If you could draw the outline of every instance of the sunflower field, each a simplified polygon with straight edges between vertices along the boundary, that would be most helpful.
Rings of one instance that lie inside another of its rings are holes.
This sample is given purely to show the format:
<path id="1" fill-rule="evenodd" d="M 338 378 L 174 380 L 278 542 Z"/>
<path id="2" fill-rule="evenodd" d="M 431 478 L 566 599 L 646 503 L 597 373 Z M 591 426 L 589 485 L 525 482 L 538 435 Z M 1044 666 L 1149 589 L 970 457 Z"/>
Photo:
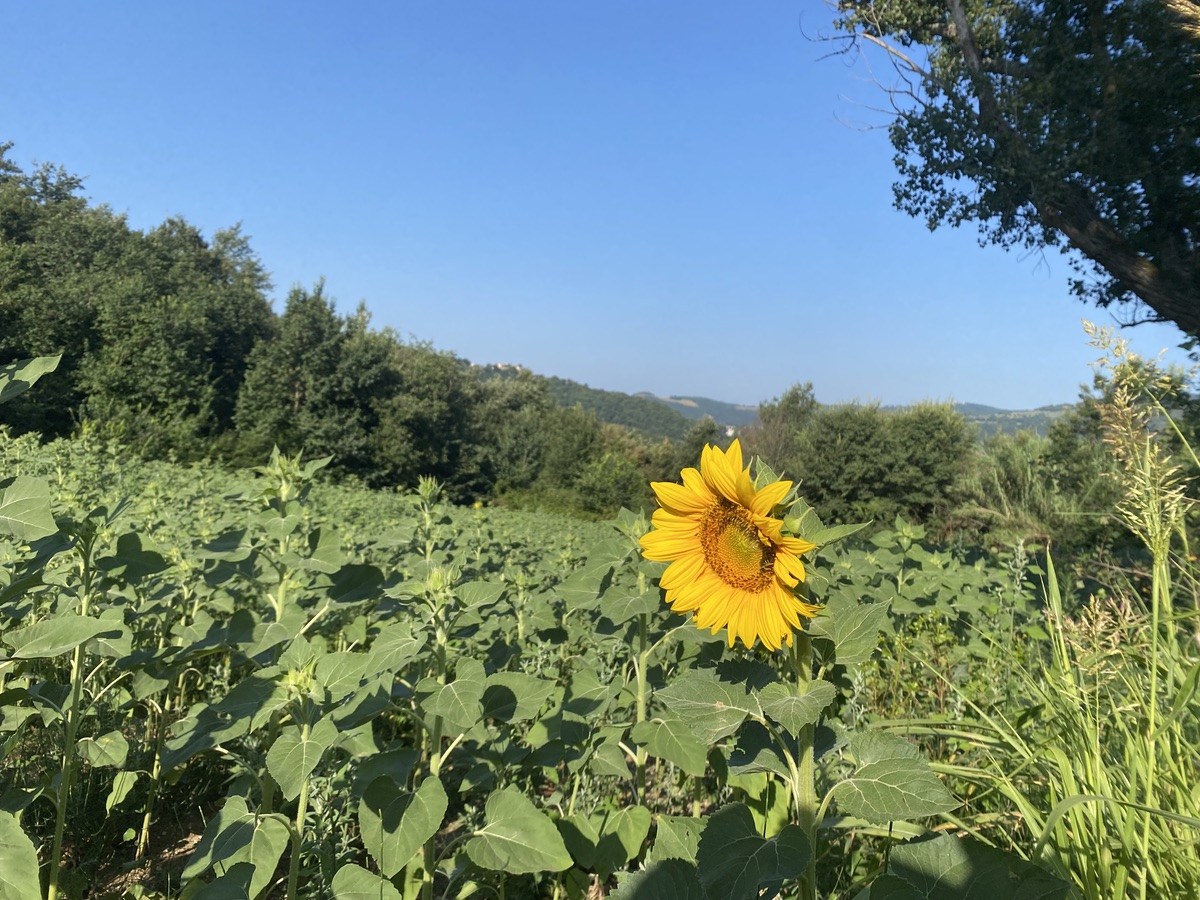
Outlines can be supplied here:
<path id="1" fill-rule="evenodd" d="M 408 495 L 339 486 L 322 478 L 328 460 L 273 455 L 254 471 L 146 461 L 91 433 L 49 443 L 0 435 L 0 899 L 77 898 L 601 898 L 678 900 L 1141 897 L 1200 896 L 1196 618 L 1177 601 L 1196 585 L 1177 545 L 1186 509 L 1167 457 L 1139 458 L 1139 424 L 1130 405 L 1128 518 L 1154 556 L 1153 579 L 1122 594 L 1064 590 L 1044 549 L 1019 545 L 999 551 L 932 545 L 921 528 L 899 518 L 883 531 L 826 525 L 791 483 L 729 449 L 709 447 L 678 483 L 658 483 L 654 516 L 624 511 L 612 522 L 448 503 L 433 478 Z M 0 403 L 32 387 L 55 361 L 33 360 L 0 368 Z"/>

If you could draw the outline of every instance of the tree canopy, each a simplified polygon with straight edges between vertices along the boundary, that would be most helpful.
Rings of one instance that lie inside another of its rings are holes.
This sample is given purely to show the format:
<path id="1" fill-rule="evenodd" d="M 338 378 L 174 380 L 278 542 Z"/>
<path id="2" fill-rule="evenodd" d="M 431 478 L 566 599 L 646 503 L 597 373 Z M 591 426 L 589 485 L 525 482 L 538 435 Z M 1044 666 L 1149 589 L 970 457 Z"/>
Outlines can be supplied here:
<path id="1" fill-rule="evenodd" d="M 1073 253 L 1073 292 L 1102 306 L 1129 304 L 1130 321 L 1171 321 L 1193 336 L 1200 336 L 1200 274 L 1196 242 L 1200 219 L 1200 52 L 1191 0 L 1109 0 L 838 0 L 837 25 L 852 51 L 871 44 L 885 49 L 900 77 L 888 89 L 895 115 L 889 128 L 900 178 L 894 187 L 897 207 L 935 227 L 976 223 L 983 241 L 1033 250 L 1054 247 Z"/>

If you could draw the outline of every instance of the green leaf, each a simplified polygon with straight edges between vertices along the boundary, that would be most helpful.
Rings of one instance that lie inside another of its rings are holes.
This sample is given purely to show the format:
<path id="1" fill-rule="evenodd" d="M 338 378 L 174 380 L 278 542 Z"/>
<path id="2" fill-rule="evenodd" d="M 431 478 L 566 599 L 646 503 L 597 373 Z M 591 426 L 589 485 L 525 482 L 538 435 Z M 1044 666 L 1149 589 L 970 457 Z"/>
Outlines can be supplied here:
<path id="1" fill-rule="evenodd" d="M 93 767 L 115 766 L 119 768 L 124 766 L 127 758 L 129 747 L 128 741 L 122 733 L 114 730 L 106 733 L 96 738 L 82 738 L 77 743 L 77 750 L 80 756 Z"/>
<path id="2" fill-rule="evenodd" d="M 483 715 L 507 722 L 522 721 L 532 719 L 538 715 L 544 703 L 554 692 L 557 686 L 554 681 L 519 672 L 499 672 L 488 677 L 482 699 Z"/>
<path id="3" fill-rule="evenodd" d="M 604 562 L 594 566 L 589 563 L 582 568 L 573 572 L 556 587 L 555 591 L 566 603 L 569 608 L 590 608 L 608 585 L 612 572 L 612 563 Z"/>
<path id="4" fill-rule="evenodd" d="M 647 864 L 666 859 L 675 858 L 694 863 L 700 837 L 708 820 L 703 818 L 666 815 L 660 814 L 657 818 L 656 838 L 646 857 Z"/>
<path id="5" fill-rule="evenodd" d="M 194 892 L 190 892 L 185 888 L 181 896 L 182 900 L 254 900 L 251 888 L 255 873 L 255 867 L 247 862 L 239 862 L 230 866 L 223 874 Z"/>
<path id="6" fill-rule="evenodd" d="M 757 722 L 749 722 L 739 730 L 735 746 L 728 759 L 728 768 L 731 773 L 739 775 L 765 772 L 775 774 L 786 780 L 790 775 L 788 763 L 774 735 L 764 726 Z M 794 738 L 788 745 L 794 757 L 798 750 Z"/>
<path id="7" fill-rule="evenodd" d="M 0 366 L 0 403 L 8 402 L 27 390 L 44 375 L 54 371 L 61 360 L 61 355 L 41 357 L 19 360 Z"/>
<path id="8" fill-rule="evenodd" d="M 853 734 L 849 740 L 849 745 L 857 765 L 861 766 L 888 759 L 899 758 L 918 760 L 925 760 L 919 747 L 901 736 L 882 731 L 866 730 Z"/>
<path id="9" fill-rule="evenodd" d="M 594 867 L 601 880 L 606 881 L 612 873 L 624 867 L 631 860 L 640 854 L 652 821 L 651 813 L 645 806 L 631 806 L 599 816 L 593 816 L 593 821 L 599 818 L 599 841 L 597 845 Z"/>
<path id="10" fill-rule="evenodd" d="M 0 896 L 8 900 L 41 900 L 38 863 L 36 847 L 22 829 L 16 817 L 6 812 L 0 812 Z"/>
<path id="11" fill-rule="evenodd" d="M 590 817 L 584 813 L 573 813 L 559 820 L 555 823 L 569 852 L 578 866 L 583 869 L 590 870 L 594 868 L 597 846 L 600 836 Z"/>
<path id="12" fill-rule="evenodd" d="M 690 728 L 702 744 L 711 745 L 736 731 L 747 717 L 761 718 L 763 713 L 758 701 L 743 685 L 719 680 L 715 672 L 709 668 L 692 671 L 654 694 L 681 720 Z"/>
<path id="13" fill-rule="evenodd" d="M 413 636 L 411 622 L 401 621 L 385 627 L 375 637 L 370 646 L 371 664 L 367 671 L 372 674 L 384 671 L 397 672 L 417 657 L 425 643 L 425 636 Z"/>
<path id="14" fill-rule="evenodd" d="M 852 776 L 836 785 L 832 791 L 842 812 L 862 818 L 869 822 L 882 825 L 890 821 L 936 815 L 956 808 L 959 804 L 922 759 L 892 758 L 869 763 L 857 768 Z"/>
<path id="15" fill-rule="evenodd" d="M 119 771 L 114 779 L 113 785 L 105 804 L 106 812 L 110 812 L 125 799 L 141 778 L 141 773 L 134 771 Z"/>
<path id="16" fill-rule="evenodd" d="M 1067 895 L 1070 885 L 1032 863 L 969 838 L 943 835 L 931 840 L 917 841 L 898 846 L 892 851 L 887 879 L 877 893 L 876 886 L 885 880 L 877 879 L 866 896 L 871 900 L 907 900 L 911 897 L 923 900 L 1063 900 Z M 897 882 L 906 885 L 908 893 L 893 889 Z"/>
<path id="17" fill-rule="evenodd" d="M 759 694 L 759 700 L 765 714 L 788 730 L 793 736 L 798 735 L 801 729 L 817 722 L 822 711 L 834 700 L 836 693 L 834 685 L 827 681 L 819 680 L 808 683 L 804 696 L 796 696 L 791 687 L 780 683 L 769 684 Z"/>
<path id="18" fill-rule="evenodd" d="M 331 746 L 338 736 L 337 728 L 329 718 L 319 720 L 305 736 L 299 727 L 292 726 L 283 731 L 268 750 L 266 761 L 267 769 L 276 782 L 286 799 L 291 800 L 298 796 L 304 783 L 315 768 L 326 750 Z"/>
<path id="19" fill-rule="evenodd" d="M 691 729 L 678 719 L 668 719 L 655 718 L 637 724 L 631 729 L 630 738 L 637 744 L 646 748 L 651 755 L 675 763 L 688 775 L 699 777 L 704 775 L 707 765 L 707 747 L 696 739 Z"/>
<path id="20" fill-rule="evenodd" d="M 27 476 L 18 476 L 6 482 L 0 494 L 0 535 L 7 535 L 22 541 L 34 541 L 56 533 L 58 529 L 51 511 L 51 498 L 48 486 L 41 480 Z"/>
<path id="21" fill-rule="evenodd" d="M 699 842 L 697 853 L 697 871 L 699 879 L 709 897 L 725 900 L 757 900 L 764 888 L 772 893 L 778 890 L 784 880 L 795 878 L 803 872 L 811 855 L 811 848 L 802 830 L 796 825 L 788 824 L 774 837 L 766 840 L 756 833 L 753 815 L 744 804 L 736 803 L 723 807 L 710 817 Z"/>
<path id="22" fill-rule="evenodd" d="M 656 585 L 639 593 L 634 585 L 623 585 L 609 588 L 602 596 L 600 602 L 601 613 L 613 623 L 619 625 L 641 614 L 652 614 L 661 609 L 665 609 L 660 590 Z"/>
<path id="23" fill-rule="evenodd" d="M 335 706 L 356 691 L 362 682 L 364 671 L 370 660 L 367 653 L 360 652 L 338 651 L 324 655 L 318 660 L 315 671 L 315 680 L 326 692 L 326 703 Z"/>
<path id="24" fill-rule="evenodd" d="M 340 537 L 335 528 L 316 528 L 308 534 L 309 556 L 303 560 L 302 567 L 308 570 L 331 574 L 338 572 L 344 562 L 344 557 L 340 548 Z"/>
<path id="25" fill-rule="evenodd" d="M 75 615 L 64 615 L 56 618 L 46 619 L 3 637 L 3 642 L 13 648 L 12 659 L 29 659 L 52 658 L 72 650 L 101 634 L 119 631 L 111 622 Z"/>
<path id="26" fill-rule="evenodd" d="M 629 876 L 620 882 L 616 891 L 609 895 L 609 900 L 706 900 L 706 895 L 698 880 L 695 865 L 681 859 L 671 858 L 652 863 L 645 869 Z"/>
<path id="27" fill-rule="evenodd" d="M 202 704 L 198 704 L 189 711 L 187 718 L 172 725 L 173 736 L 165 743 L 162 759 L 163 772 L 168 772 L 183 764 L 197 754 L 216 747 L 250 731 L 250 721 L 248 717 L 235 717 L 222 710 Z"/>
<path id="28" fill-rule="evenodd" d="M 923 900 L 922 896 L 907 882 L 902 879 L 886 874 L 875 879 L 868 888 L 866 888 L 855 895 L 854 900 Z"/>
<path id="29" fill-rule="evenodd" d="M 168 568 L 168 564 L 159 551 L 157 546 L 149 536 L 133 532 L 126 532 L 118 538 L 114 554 L 96 559 L 96 566 L 112 577 L 130 583 L 136 584 L 148 576 L 159 573 Z"/>
<path id="30" fill-rule="evenodd" d="M 454 681 L 441 687 L 421 701 L 421 706 L 426 714 L 441 716 L 446 724 L 461 732 L 467 731 L 481 721 L 483 716 L 482 699 L 486 683 L 483 664 L 470 657 L 458 660 Z"/>
<path id="31" fill-rule="evenodd" d="M 873 655 L 879 643 L 879 633 L 884 630 L 888 607 L 887 603 L 862 603 L 840 595 L 832 596 L 820 616 L 812 621 L 812 634 L 828 637 L 835 645 L 836 659 L 839 664 L 852 668 L 863 663 Z"/>
<path id="32" fill-rule="evenodd" d="M 253 897 L 264 889 L 273 877 L 277 865 L 290 838 L 289 824 L 278 814 L 261 816 L 249 811 L 244 798 L 235 796 L 228 798 L 219 813 L 210 820 L 183 872 L 184 879 L 199 877 L 211 868 L 219 876 L 227 874 L 236 875 L 233 871 L 239 863 L 252 865 L 254 870 L 249 893 Z"/>
<path id="33" fill-rule="evenodd" d="M 572 866 L 572 860 L 555 825 L 515 786 L 490 794 L 485 807 L 485 825 L 473 835 L 466 845 L 466 852 L 472 861 L 483 868 L 515 874 L 562 871 Z"/>
<path id="34" fill-rule="evenodd" d="M 497 602 L 506 589 L 506 585 L 502 583 L 482 582 L 469 582 L 458 585 L 453 592 L 466 607 L 481 607 Z"/>
<path id="35" fill-rule="evenodd" d="M 438 831 L 446 814 L 448 800 L 441 782 L 435 775 L 425 778 L 415 793 L 405 791 L 387 775 L 373 779 L 358 804 L 358 817 L 363 843 L 383 874 L 391 878 L 416 857 L 424 843 Z"/>
<path id="36" fill-rule="evenodd" d="M 390 881 L 355 864 L 351 863 L 339 868 L 332 880 L 331 887 L 336 900 L 402 900 L 402 895 Z"/>

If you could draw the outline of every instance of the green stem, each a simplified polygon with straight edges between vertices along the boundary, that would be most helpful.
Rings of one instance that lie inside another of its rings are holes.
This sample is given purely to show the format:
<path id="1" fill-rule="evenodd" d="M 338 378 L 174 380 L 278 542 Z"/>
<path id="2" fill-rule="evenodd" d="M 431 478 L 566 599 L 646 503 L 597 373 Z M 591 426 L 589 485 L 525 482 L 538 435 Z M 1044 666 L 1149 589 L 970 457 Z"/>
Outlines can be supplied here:
<path id="1" fill-rule="evenodd" d="M 1148 809 L 1157 805 L 1154 796 L 1156 772 L 1157 713 L 1158 669 L 1160 618 L 1162 606 L 1169 601 L 1169 576 L 1168 557 L 1169 547 L 1155 547 L 1152 552 L 1154 557 L 1151 595 L 1152 611 L 1149 700 L 1147 728 L 1147 766 L 1143 804 L 1148 810 L 1144 813 L 1141 838 L 1141 854 L 1143 861 L 1143 870 L 1139 896 L 1142 900 L 1146 899 L 1150 872 L 1149 846 L 1151 827 L 1151 815 Z"/>
<path id="2" fill-rule="evenodd" d="M 447 682 L 447 649 L 449 641 L 448 630 L 445 624 L 445 606 L 441 603 L 435 603 L 435 659 L 437 681 L 443 685 Z M 444 724 L 441 715 L 435 715 L 429 729 L 430 749 L 428 760 L 428 765 L 431 776 L 439 777 L 443 760 L 441 748 L 442 735 Z M 423 879 L 422 884 L 422 897 L 426 900 L 433 900 L 436 845 L 434 836 L 430 836 L 423 847 L 422 856 Z"/>
<path id="3" fill-rule="evenodd" d="M 292 849 L 289 865 L 287 896 L 288 900 L 295 900 L 298 887 L 300 860 L 307 809 L 310 783 L 307 777 L 302 781 L 298 802 L 297 812 L 291 837 L 292 841 Z M 306 720 L 301 727 L 301 740 L 304 744 L 309 740 L 311 729 L 310 723 Z"/>
<path id="4" fill-rule="evenodd" d="M 149 789 L 144 809 L 142 826 L 139 835 L 135 856 L 137 860 L 143 859 L 148 849 L 151 825 L 161 777 L 161 764 L 163 748 L 166 740 L 169 699 L 166 707 L 159 707 L 155 704 L 150 707 L 155 717 L 155 732 Z"/>
<path id="5" fill-rule="evenodd" d="M 79 712 L 82 696 L 84 654 L 83 645 L 79 645 L 73 650 L 71 670 L 71 701 L 65 712 L 66 730 L 62 758 L 62 771 L 57 794 L 55 830 L 50 859 L 50 873 L 46 900 L 56 900 L 61 872 L 62 848 L 65 834 L 67 807 L 75 772 L 75 746 L 79 721 Z M 89 616 L 92 582 L 91 558 L 94 539 L 84 539 L 81 543 L 81 574 L 82 588 L 79 614 L 81 618 Z"/>
<path id="6" fill-rule="evenodd" d="M 797 763 L 792 775 L 792 795 L 798 824 L 808 841 L 810 849 L 810 855 L 805 871 L 801 877 L 799 897 L 803 900 L 816 900 L 817 894 L 815 861 L 817 848 L 816 840 L 818 808 L 815 783 L 815 762 L 813 752 L 815 726 L 810 724 L 802 728 L 797 736 Z M 798 632 L 795 636 L 792 651 L 792 664 L 797 681 L 797 696 L 802 696 L 807 692 L 812 676 L 812 655 L 811 640 L 807 634 Z"/>
<path id="7" fill-rule="evenodd" d="M 648 646 L 647 619 L 646 614 L 640 614 L 639 619 L 639 653 L 634 661 L 637 686 L 635 718 L 635 725 L 646 720 L 648 704 L 646 668 L 651 650 Z M 644 747 L 638 746 L 636 752 L 636 786 L 639 802 L 645 803 L 646 783 L 646 766 L 648 755 Z"/>

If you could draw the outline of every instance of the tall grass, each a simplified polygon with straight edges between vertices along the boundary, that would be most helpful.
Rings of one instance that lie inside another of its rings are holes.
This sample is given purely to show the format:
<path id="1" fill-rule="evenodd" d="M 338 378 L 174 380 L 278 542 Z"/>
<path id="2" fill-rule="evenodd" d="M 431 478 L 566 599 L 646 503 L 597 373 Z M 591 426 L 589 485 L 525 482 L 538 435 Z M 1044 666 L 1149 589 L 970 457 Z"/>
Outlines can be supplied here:
<path id="1" fill-rule="evenodd" d="M 1069 611 L 1051 560 L 1047 562 L 1046 581 L 1048 640 L 1038 663 L 1023 673 L 1026 710 L 992 710 L 967 700 L 975 716 L 971 728 L 957 730 L 990 764 L 944 767 L 945 771 L 1003 796 L 1015 814 L 1013 847 L 1073 883 L 1073 896 L 1090 900 L 1120 900 L 1127 897 L 1200 897 L 1200 654 L 1197 647 L 1196 564 L 1188 549 L 1187 516 L 1194 508 L 1178 455 L 1200 468 L 1194 451 L 1169 414 L 1170 399 L 1181 377 L 1134 355 L 1107 330 L 1089 328 L 1094 345 L 1106 353 L 1100 365 L 1111 386 L 1100 406 L 1106 441 L 1117 464 L 1121 495 L 1114 512 L 1145 548 L 1149 578 L 1125 581 Z"/>

